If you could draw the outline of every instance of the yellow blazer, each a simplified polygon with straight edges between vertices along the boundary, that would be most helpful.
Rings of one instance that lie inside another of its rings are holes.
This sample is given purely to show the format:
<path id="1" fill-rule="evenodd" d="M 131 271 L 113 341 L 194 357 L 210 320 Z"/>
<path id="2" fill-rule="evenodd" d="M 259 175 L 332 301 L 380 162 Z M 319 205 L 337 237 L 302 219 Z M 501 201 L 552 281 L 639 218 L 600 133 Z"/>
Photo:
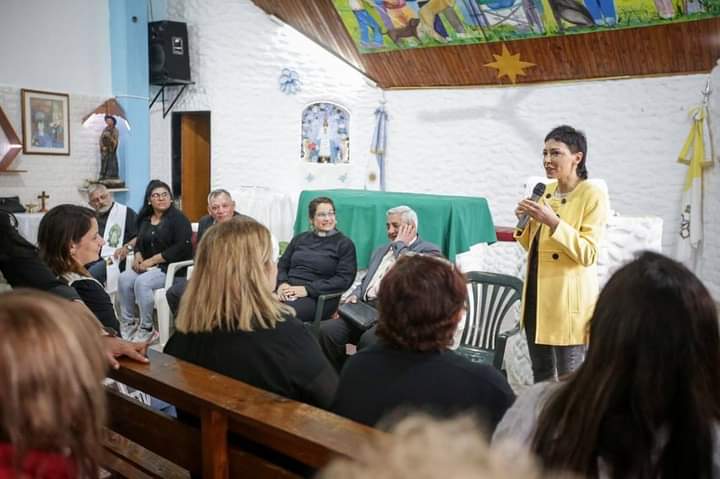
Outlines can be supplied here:
<path id="1" fill-rule="evenodd" d="M 608 214 L 605 194 L 602 190 L 586 181 L 582 181 L 564 200 L 555 198 L 553 194 L 557 187 L 557 182 L 547 185 L 545 196 L 537 202 L 547 204 L 558 214 L 560 222 L 552 236 L 549 227 L 531 219 L 522 234 L 515 233 L 516 239 L 527 252 L 539 231 L 538 255 L 536 343 L 548 345 L 578 345 L 587 343 L 587 324 L 592 314 L 599 290 L 596 266 L 600 239 L 604 232 Z M 523 319 L 526 290 L 523 294 Z"/>

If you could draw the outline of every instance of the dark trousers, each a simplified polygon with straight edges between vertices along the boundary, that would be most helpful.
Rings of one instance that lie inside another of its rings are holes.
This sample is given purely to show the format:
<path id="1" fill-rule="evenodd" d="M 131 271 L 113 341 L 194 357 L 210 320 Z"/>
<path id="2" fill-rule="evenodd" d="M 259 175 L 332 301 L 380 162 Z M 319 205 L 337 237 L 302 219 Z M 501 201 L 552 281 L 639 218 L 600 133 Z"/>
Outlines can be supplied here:
<path id="1" fill-rule="evenodd" d="M 106 284 L 107 276 L 107 266 L 103 258 L 88 264 L 85 267 L 91 275 L 91 276 L 104 285 Z"/>
<path id="2" fill-rule="evenodd" d="M 176 317 L 178 312 L 181 299 L 187 287 L 188 281 L 183 277 L 176 277 L 173 284 L 166 292 L 166 299 L 173 316 Z"/>
<path id="3" fill-rule="evenodd" d="M 346 344 L 356 344 L 359 351 L 376 343 L 378 339 L 375 333 L 376 325 L 365 331 L 354 326 L 343 319 L 339 318 L 330 320 L 322 321 L 320 325 L 319 338 L 318 338 L 321 348 L 328 359 L 339 373 L 347 359 L 346 350 Z"/>
<path id="4" fill-rule="evenodd" d="M 525 330 L 535 383 L 558 378 L 570 373 L 576 369 L 582 364 L 585 354 L 585 345 L 579 345 L 559 346 L 536 344 L 536 311 L 535 304 L 527 304 L 524 320 Z"/>
<path id="5" fill-rule="evenodd" d="M 317 304 L 317 298 L 307 297 L 299 298 L 293 301 L 289 301 L 285 303 L 296 311 L 296 317 L 304 322 L 312 322 L 315 317 L 315 312 Z M 323 309 L 322 318 L 323 320 L 328 318 L 338 309 L 339 299 L 333 299 L 335 300 L 326 301 Z"/>
<path id="6" fill-rule="evenodd" d="M 96 261 L 85 265 L 85 267 L 91 275 L 94 278 L 102 284 L 106 286 L 107 276 L 107 265 L 104 259 L 101 258 Z M 124 271 L 126 266 L 126 261 L 122 260 L 120 263 L 120 272 Z"/>

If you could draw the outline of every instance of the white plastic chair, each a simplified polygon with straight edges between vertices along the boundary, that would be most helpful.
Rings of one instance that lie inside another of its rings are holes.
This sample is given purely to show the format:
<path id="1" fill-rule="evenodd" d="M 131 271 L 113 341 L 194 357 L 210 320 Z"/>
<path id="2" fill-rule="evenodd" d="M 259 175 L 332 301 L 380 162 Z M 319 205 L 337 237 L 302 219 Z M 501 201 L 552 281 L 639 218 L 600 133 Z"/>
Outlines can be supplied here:
<path id="1" fill-rule="evenodd" d="M 173 285 L 176 273 L 180 268 L 188 267 L 186 276 L 189 281 L 192 270 L 193 260 L 186 260 L 184 261 L 170 263 L 167 270 L 164 288 L 157 289 L 154 293 L 154 298 L 158 324 L 158 329 L 160 336 L 160 348 L 164 347 L 169 338 L 170 330 L 171 314 L 169 305 L 166 298 L 166 291 Z"/>

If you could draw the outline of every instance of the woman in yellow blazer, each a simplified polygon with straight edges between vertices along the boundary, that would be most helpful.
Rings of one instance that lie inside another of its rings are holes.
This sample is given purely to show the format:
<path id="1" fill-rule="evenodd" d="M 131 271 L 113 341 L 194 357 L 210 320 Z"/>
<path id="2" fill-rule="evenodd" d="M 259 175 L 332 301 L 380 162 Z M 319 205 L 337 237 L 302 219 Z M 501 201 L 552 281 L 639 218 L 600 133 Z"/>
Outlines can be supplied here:
<path id="1" fill-rule="evenodd" d="M 586 165 L 587 143 L 583 133 L 568 126 L 559 126 L 546 135 L 543 153 L 543 164 L 548 178 L 558 181 L 547 186 L 544 196 L 536 202 L 526 199 L 522 200 L 515 211 L 518 217 L 527 214 L 530 220 L 526 228 L 515 232 L 516 239 L 528 252 L 528 265 L 523 297 L 523 318 L 535 383 L 569 373 L 579 366 L 584 358 L 588 321 L 591 317 L 599 289 L 596 266 L 600 239 L 607 221 L 607 200 L 603 191 L 586 181 L 588 176 Z"/>

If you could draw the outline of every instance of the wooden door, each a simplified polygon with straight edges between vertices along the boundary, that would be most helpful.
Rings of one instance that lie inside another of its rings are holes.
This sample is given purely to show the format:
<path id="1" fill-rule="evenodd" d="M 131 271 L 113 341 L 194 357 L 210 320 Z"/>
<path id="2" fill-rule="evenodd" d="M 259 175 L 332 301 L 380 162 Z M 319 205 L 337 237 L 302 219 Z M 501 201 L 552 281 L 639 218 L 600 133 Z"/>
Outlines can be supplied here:
<path id="1" fill-rule="evenodd" d="M 180 120 L 181 138 L 181 200 L 182 210 L 191 222 L 197 222 L 201 216 L 207 214 L 207 199 L 210 189 L 210 115 L 208 111 L 198 113 L 183 113 Z"/>

